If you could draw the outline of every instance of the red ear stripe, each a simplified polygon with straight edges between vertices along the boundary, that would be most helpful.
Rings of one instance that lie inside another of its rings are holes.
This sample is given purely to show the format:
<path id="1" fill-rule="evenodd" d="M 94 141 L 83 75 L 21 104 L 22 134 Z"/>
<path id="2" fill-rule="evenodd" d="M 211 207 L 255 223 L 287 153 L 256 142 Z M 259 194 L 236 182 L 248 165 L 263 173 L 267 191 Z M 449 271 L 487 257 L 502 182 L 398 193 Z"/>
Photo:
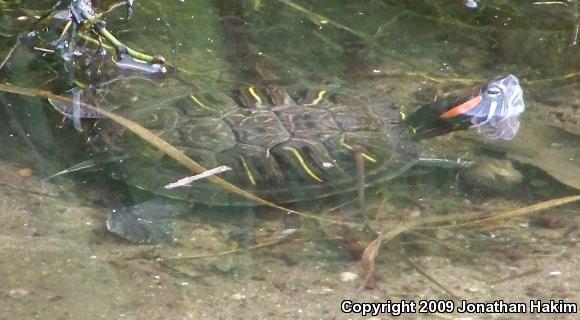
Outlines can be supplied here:
<path id="1" fill-rule="evenodd" d="M 452 108 L 444 113 L 439 117 L 443 118 L 449 118 L 458 116 L 465 113 L 479 104 L 482 99 L 482 95 L 479 95 L 463 103 Z"/>

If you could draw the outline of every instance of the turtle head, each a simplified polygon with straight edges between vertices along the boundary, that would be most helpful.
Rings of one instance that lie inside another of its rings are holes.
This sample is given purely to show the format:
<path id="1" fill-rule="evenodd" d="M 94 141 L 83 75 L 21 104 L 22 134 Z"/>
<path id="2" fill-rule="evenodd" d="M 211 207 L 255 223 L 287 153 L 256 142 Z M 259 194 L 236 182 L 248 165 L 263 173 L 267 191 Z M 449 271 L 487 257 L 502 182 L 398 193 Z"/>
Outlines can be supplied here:
<path id="1" fill-rule="evenodd" d="M 408 118 L 408 124 L 416 136 L 420 138 L 430 137 L 447 133 L 452 131 L 470 128 L 474 128 L 485 137 L 492 140 L 496 139 L 511 140 L 517 133 L 519 126 L 519 118 L 525 109 L 523 98 L 523 92 L 518 80 L 515 76 L 511 74 L 507 76 L 494 78 L 481 87 L 476 94 L 468 95 L 464 94 L 459 97 L 455 95 L 437 101 L 434 105 L 421 108 Z"/>

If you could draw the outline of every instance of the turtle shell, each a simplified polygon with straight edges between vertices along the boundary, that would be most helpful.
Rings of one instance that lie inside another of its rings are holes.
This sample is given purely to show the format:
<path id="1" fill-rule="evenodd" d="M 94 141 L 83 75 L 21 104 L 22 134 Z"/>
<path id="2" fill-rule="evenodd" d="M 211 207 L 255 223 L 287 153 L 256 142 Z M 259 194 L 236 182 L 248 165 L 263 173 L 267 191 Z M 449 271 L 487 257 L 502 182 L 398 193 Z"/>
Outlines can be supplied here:
<path id="1" fill-rule="evenodd" d="M 365 163 L 365 184 L 371 185 L 391 179 L 413 166 L 419 158 L 419 144 L 413 140 L 407 127 L 400 119 L 400 113 L 394 104 L 376 96 L 362 95 L 351 97 L 335 94 L 328 97 L 323 90 L 300 95 L 289 95 L 283 87 L 237 89 L 233 94 L 183 93 L 168 94 L 163 86 L 153 85 L 132 99 L 132 103 L 118 106 L 117 113 L 139 123 L 165 140 L 208 169 L 224 165 L 233 169 L 219 175 L 229 182 L 267 200 L 282 203 L 294 202 L 350 192 L 356 190 L 357 175 L 355 157 L 358 152 Z M 106 120 L 101 120 L 96 127 L 97 133 L 92 145 L 101 152 L 123 153 L 123 159 L 107 169 L 111 176 L 138 188 L 168 197 L 213 205 L 248 205 L 252 203 L 204 180 L 195 181 L 191 186 L 167 190 L 163 186 L 193 174 L 172 159 L 125 129 Z"/>

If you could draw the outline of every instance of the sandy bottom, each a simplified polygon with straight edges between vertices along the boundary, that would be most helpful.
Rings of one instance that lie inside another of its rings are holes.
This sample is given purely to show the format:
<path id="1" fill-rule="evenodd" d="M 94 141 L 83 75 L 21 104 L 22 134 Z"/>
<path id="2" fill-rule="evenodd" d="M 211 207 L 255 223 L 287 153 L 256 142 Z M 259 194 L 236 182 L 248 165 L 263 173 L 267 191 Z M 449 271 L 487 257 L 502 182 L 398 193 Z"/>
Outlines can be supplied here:
<path id="1" fill-rule="evenodd" d="M 510 303 L 525 302 L 535 299 L 580 302 L 578 215 L 564 210 L 559 217 L 565 220 L 566 227 L 527 225 L 528 220 L 517 222 L 528 226 L 485 231 L 477 248 L 461 247 L 463 233 L 441 235 L 442 248 L 436 252 L 408 249 L 415 246 L 421 247 L 419 237 L 402 238 L 399 242 L 385 245 L 379 254 L 376 270 L 376 289 L 357 291 L 361 279 L 347 279 L 356 272 L 355 263 L 336 242 L 307 232 L 293 240 L 269 247 L 216 257 L 174 261 L 166 257 L 232 250 L 232 242 L 228 240 L 229 231 L 215 223 L 205 224 L 200 220 L 190 221 L 194 235 L 171 248 L 132 245 L 110 235 L 104 230 L 104 221 L 110 211 L 73 197 L 64 189 L 18 172 L 21 168 L 1 162 L 0 179 L 0 277 L 0 318 L 7 319 L 359 319 L 361 315 L 341 313 L 340 302 L 347 299 L 357 302 L 418 301 L 424 299 L 454 299 L 457 307 L 462 299 L 472 302 L 502 300 Z M 397 319 L 577 319 L 579 314 L 422 314 L 414 313 Z M 258 232 L 276 228 L 276 221 L 260 224 Z M 370 319 L 389 319 L 394 317 L 382 314 Z M 418 268 L 406 262 L 408 257 Z M 407 250 L 400 249 L 406 243 Z"/>

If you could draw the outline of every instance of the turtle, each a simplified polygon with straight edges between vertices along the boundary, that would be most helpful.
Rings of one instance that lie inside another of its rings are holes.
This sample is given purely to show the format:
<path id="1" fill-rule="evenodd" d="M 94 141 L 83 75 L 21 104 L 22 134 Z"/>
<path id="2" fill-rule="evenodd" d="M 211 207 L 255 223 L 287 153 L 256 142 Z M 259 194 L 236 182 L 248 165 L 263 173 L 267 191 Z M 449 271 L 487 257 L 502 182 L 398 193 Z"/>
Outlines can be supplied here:
<path id="1" fill-rule="evenodd" d="M 472 127 L 487 138 L 509 140 L 516 134 L 519 126 L 519 116 L 524 110 L 523 91 L 516 76 L 510 74 L 493 78 L 476 90 L 472 88 L 421 107 L 411 114 L 404 113 L 382 93 L 369 90 L 348 91 L 320 89 L 293 91 L 281 83 L 271 70 L 260 63 L 242 23 L 236 16 L 225 19 L 226 31 L 239 56 L 253 69 L 260 85 L 237 88 L 228 93 L 174 89 L 168 81 L 162 86 L 149 82 L 142 85 L 138 94 L 141 102 L 137 108 L 130 104 L 116 106 L 116 113 L 139 123 L 207 168 L 226 166 L 232 169 L 220 174 L 225 180 L 273 203 L 287 204 L 357 191 L 356 157 L 364 162 L 364 185 L 369 186 L 381 184 L 401 175 L 421 161 L 420 139 L 427 138 Z M 109 231 L 134 243 L 150 243 L 169 242 L 174 238 L 171 224 L 177 216 L 188 211 L 179 201 L 167 207 L 165 199 L 175 199 L 187 203 L 201 203 L 212 206 L 248 206 L 257 204 L 223 189 L 205 180 L 196 181 L 187 187 L 168 189 L 164 186 L 192 174 L 162 152 L 149 145 L 127 130 L 106 120 L 99 120 L 93 130 L 92 149 L 120 160 L 105 168 L 111 177 L 155 195 L 154 200 L 117 210 L 108 219 L 106 224 Z M 70 107 L 54 106 L 60 111 L 70 116 Z"/>
<path id="2" fill-rule="evenodd" d="M 392 103 L 376 94 L 342 97 L 338 94 L 325 97 L 325 91 L 312 91 L 298 101 L 280 87 L 252 88 L 236 89 L 237 99 L 227 95 L 191 95 L 137 110 L 118 110 L 122 115 L 129 116 L 176 147 L 207 168 L 226 166 L 232 169 L 221 174 L 225 180 L 269 201 L 285 204 L 352 192 L 357 189 L 356 156 L 361 156 L 365 164 L 365 186 L 380 184 L 399 176 L 421 161 L 420 139 L 475 126 L 480 133 L 492 139 L 511 139 L 517 130 L 517 118 L 524 106 L 521 87 L 514 75 L 494 79 L 484 84 L 476 95 L 453 101 L 458 98 L 441 99 L 432 105 L 422 107 L 412 114 L 404 114 Z M 145 143 L 128 131 L 103 121 L 97 127 L 102 152 L 119 153 L 127 155 L 108 170 L 112 177 L 161 197 L 218 206 L 247 206 L 256 204 L 206 181 L 197 181 L 186 187 L 166 190 L 165 185 L 191 174 L 167 156 Z M 166 212 L 168 207 L 152 202 L 116 211 L 107 221 L 108 230 L 135 243 L 157 243 L 172 239 L 172 229 L 168 226 L 180 212 Z"/>

